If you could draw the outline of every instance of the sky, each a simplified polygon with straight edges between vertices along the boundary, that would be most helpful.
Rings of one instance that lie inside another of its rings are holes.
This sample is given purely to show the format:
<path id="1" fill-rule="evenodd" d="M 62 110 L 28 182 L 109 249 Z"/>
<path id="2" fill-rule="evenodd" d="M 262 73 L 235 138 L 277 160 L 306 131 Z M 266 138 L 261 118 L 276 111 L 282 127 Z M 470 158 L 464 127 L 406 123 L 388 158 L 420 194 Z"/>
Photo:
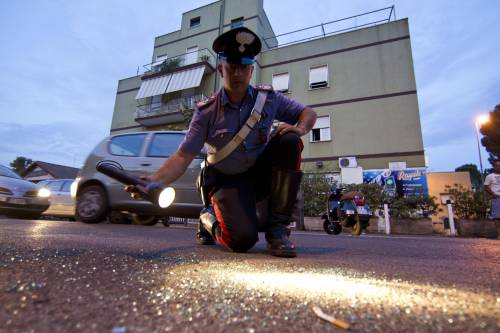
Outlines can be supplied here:
<path id="1" fill-rule="evenodd" d="M 150 62 L 153 50 L 154 37 L 180 29 L 182 13 L 214 1 L 128 0 L 48 0 L 0 1 L 0 164 L 8 166 L 17 156 L 53 163 L 79 167 L 96 144 L 109 134 L 118 80 L 136 75 L 137 67 Z M 279 34 L 394 5 L 397 19 L 408 17 L 424 145 L 430 171 L 451 171 L 465 163 L 479 164 L 474 120 L 477 115 L 486 113 L 500 103 L 500 28 L 498 24 L 500 1 L 492 0 L 464 1 L 442 0 L 401 1 L 365 0 L 338 1 L 334 0 L 264 0 L 264 7 L 275 33 Z M 482 149 L 484 167 L 489 167 L 486 151 Z"/>

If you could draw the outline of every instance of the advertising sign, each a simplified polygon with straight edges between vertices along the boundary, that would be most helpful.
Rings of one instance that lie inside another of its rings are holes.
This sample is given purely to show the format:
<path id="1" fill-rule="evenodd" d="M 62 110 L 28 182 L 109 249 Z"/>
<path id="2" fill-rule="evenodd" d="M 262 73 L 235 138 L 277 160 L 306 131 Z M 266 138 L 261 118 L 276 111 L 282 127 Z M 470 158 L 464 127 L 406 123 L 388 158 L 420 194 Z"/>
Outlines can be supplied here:
<path id="1" fill-rule="evenodd" d="M 388 169 L 368 170 L 363 171 L 363 182 L 368 184 L 373 183 L 379 184 L 384 188 L 384 192 L 389 196 L 393 197 L 398 196 L 404 196 L 427 195 L 428 191 L 426 175 L 426 168 L 408 168 L 401 170 L 392 170 Z"/>

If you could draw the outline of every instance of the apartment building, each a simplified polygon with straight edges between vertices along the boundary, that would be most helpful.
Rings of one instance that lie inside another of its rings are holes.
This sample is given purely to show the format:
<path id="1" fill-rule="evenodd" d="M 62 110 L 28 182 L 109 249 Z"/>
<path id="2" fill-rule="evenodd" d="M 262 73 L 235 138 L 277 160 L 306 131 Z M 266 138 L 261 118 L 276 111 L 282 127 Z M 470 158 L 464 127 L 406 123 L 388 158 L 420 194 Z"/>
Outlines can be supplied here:
<path id="1" fill-rule="evenodd" d="M 319 117 L 312 132 L 304 139 L 303 170 L 308 173 L 321 173 L 333 175 L 349 168 L 366 169 L 387 169 L 394 165 L 403 168 L 425 167 L 425 162 L 409 31 L 407 19 L 391 20 L 392 8 L 388 20 L 334 32 L 326 23 L 315 26 L 323 33 L 280 44 L 280 40 L 294 35 L 276 36 L 263 8 L 263 0 L 221 0 L 183 13 L 180 30 L 156 37 L 153 47 L 151 62 L 142 74 L 119 80 L 111 129 L 112 134 L 147 130 L 186 129 L 197 101 L 213 94 L 222 85 L 216 70 L 217 57 L 211 49 L 212 42 L 221 33 L 238 26 L 248 27 L 259 35 L 263 42 L 263 52 L 257 56 L 252 84 L 267 83 L 288 96 L 314 108 Z"/>

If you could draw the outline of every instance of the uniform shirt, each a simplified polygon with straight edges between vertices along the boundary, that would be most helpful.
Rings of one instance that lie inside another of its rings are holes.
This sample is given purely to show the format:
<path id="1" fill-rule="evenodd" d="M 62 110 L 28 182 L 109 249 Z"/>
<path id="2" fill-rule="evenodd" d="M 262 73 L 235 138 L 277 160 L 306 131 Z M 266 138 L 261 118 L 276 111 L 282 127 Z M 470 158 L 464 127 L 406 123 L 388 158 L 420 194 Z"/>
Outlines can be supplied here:
<path id="1" fill-rule="evenodd" d="M 488 185 L 490 187 L 491 191 L 497 195 L 500 195 L 500 173 L 494 173 L 494 172 L 486 176 L 485 180 L 484 185 Z"/>
<path id="2" fill-rule="evenodd" d="M 247 93 L 240 106 L 231 103 L 223 88 L 206 102 L 198 104 L 185 137 L 178 148 L 182 151 L 192 155 L 197 155 L 206 142 L 208 153 L 212 154 L 221 149 L 231 140 L 247 120 L 253 108 L 258 92 L 257 88 L 249 85 Z M 262 116 L 260 120 L 254 127 L 243 142 L 227 157 L 215 165 L 216 169 L 225 174 L 237 174 L 248 170 L 255 162 L 257 158 L 264 149 L 269 139 L 270 132 L 274 119 L 293 125 L 297 123 L 300 114 L 305 108 L 303 104 L 294 101 L 275 91 L 269 91 L 262 112 Z"/>

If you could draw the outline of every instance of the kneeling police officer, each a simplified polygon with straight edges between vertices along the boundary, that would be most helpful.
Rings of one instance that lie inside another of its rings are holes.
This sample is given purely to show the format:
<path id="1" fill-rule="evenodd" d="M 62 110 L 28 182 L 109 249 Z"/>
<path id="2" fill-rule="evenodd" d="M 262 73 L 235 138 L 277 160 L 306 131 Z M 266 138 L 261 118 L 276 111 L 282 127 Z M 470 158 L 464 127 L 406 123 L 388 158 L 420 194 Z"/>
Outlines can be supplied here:
<path id="1" fill-rule="evenodd" d="M 158 171 L 145 178 L 170 184 L 182 175 L 190 163 L 206 144 L 208 149 L 207 160 L 199 179 L 199 187 L 206 208 L 202 212 L 197 234 L 198 241 L 202 244 L 214 244 L 215 240 L 233 251 L 244 252 L 251 248 L 258 240 L 258 231 L 264 229 L 269 251 L 273 256 L 296 257 L 295 247 L 288 238 L 287 229 L 300 185 L 302 174 L 300 170 L 302 143 L 300 137 L 311 131 L 316 119 L 316 113 L 310 108 L 288 98 L 280 93 L 273 91 L 271 86 L 249 86 L 253 72 L 254 57 L 261 51 L 261 41 L 255 33 L 243 26 L 220 35 L 213 43 L 213 50 L 219 55 L 217 69 L 223 81 L 223 87 L 213 96 L 198 103 L 187 133 L 176 153 L 167 159 Z M 271 133 L 273 120 L 277 120 L 282 123 Z M 258 202 L 267 202 L 267 206 L 258 213 Z M 259 226 L 259 220 L 266 219 Z"/>

